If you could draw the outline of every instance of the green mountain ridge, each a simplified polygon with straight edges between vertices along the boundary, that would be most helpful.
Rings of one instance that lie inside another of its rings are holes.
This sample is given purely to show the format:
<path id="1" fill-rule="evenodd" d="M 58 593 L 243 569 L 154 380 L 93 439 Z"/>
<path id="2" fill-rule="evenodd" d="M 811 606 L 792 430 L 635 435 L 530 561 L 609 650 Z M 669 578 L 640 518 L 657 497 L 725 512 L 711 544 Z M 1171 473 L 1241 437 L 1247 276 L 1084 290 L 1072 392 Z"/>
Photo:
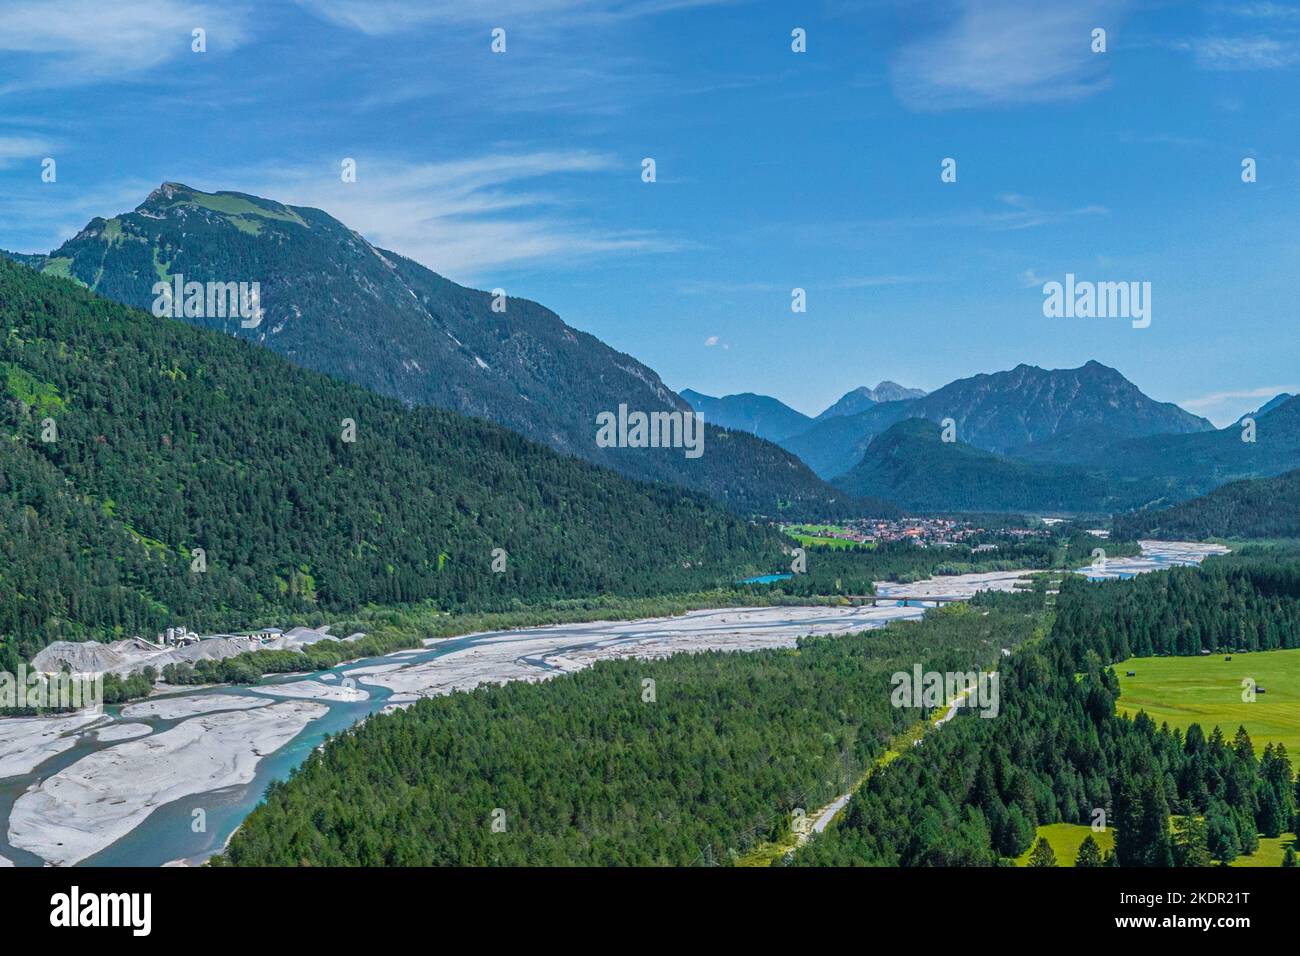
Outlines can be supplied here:
<path id="1" fill-rule="evenodd" d="M 990 453 L 961 442 L 939 443 L 940 427 L 921 418 L 904 418 L 873 439 L 858 464 L 834 482 L 850 494 L 884 496 L 906 508 L 930 510 L 1057 510 L 1075 512 L 1139 512 L 1132 520 L 1119 522 L 1132 533 L 1155 533 L 1135 530 L 1156 519 L 1141 516 L 1207 494 L 1227 483 L 1281 474 L 1300 465 L 1300 399 L 1290 399 L 1257 417 L 1254 442 L 1243 441 L 1243 429 L 1236 425 L 1217 431 L 1150 436 L 1106 443 L 1103 430 L 1091 426 L 1061 435 L 1039 448 L 1070 449 L 1073 455 L 1040 459 Z M 1277 513 L 1274 517 L 1259 515 L 1253 520 L 1223 514 L 1234 495 L 1174 512 L 1160 534 L 1170 534 L 1175 526 L 1226 529 L 1212 534 L 1225 535 L 1236 526 L 1267 527 L 1278 536 L 1291 526 L 1286 496 L 1297 488 L 1292 484 L 1261 485 Z"/>
<path id="2" fill-rule="evenodd" d="M 1137 505 L 1159 507 L 1203 495 L 1228 482 L 1277 475 L 1300 466 L 1300 398 L 1291 398 L 1256 416 L 1253 442 L 1239 424 L 1222 429 L 1188 434 L 1171 434 L 1105 441 L 1099 435 L 1073 441 L 1063 438 L 1018 451 L 1016 455 L 1030 461 L 1076 466 L 1106 471 L 1116 483 L 1130 489 L 1123 495 Z"/>
<path id="3" fill-rule="evenodd" d="M 942 442 L 942 427 L 920 418 L 907 418 L 895 424 L 872 441 L 859 464 L 836 481 L 848 493 L 880 496 L 897 502 L 906 510 L 926 512 L 967 511 L 1009 512 L 1018 511 L 1095 511 L 1105 509 L 1110 498 L 1106 481 L 1081 469 L 1024 462 L 989 452 L 962 442 Z"/>
<path id="4" fill-rule="evenodd" d="M 1151 536 L 1195 540 L 1211 538 L 1300 538 L 1300 468 L 1275 477 L 1243 480 L 1228 483 L 1203 496 L 1157 511 L 1140 512 L 1118 516 L 1115 521 L 1116 532 L 1126 537 Z"/>

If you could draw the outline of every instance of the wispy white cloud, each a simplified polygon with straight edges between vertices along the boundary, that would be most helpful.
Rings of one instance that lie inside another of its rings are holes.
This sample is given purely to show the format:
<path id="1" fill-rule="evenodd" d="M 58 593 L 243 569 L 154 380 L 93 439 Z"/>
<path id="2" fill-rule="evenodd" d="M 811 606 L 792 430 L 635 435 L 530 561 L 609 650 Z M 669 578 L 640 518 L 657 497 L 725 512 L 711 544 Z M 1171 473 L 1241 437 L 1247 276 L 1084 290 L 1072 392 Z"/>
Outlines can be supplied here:
<path id="1" fill-rule="evenodd" d="M 557 29 L 580 17 L 585 26 L 658 14 L 681 8 L 715 5 L 727 0 L 497 0 L 489 6 L 465 0 L 297 0 L 302 7 L 333 23 L 371 35 L 386 35 L 429 24 L 488 24 L 508 28 L 513 24 L 544 22 Z"/>
<path id="2" fill-rule="evenodd" d="M 853 228 L 901 228 L 905 229 L 972 228 L 999 231 L 1019 230 L 1068 221 L 1083 217 L 1106 216 L 1111 211 L 1102 204 L 1090 204 L 1080 206 L 1050 207 L 1040 204 L 1038 200 L 1020 194 L 1006 193 L 997 197 L 998 205 L 988 208 L 968 209 L 933 215 L 917 215 L 871 220 L 855 223 Z"/>
<path id="3" fill-rule="evenodd" d="M 357 97 L 340 108 L 362 111 L 408 103 L 435 102 L 445 115 L 496 113 L 569 113 L 603 116 L 616 115 L 636 103 L 661 103 L 666 96 L 689 97 L 716 90 L 750 87 L 773 79 L 763 73 L 734 73 L 727 69 L 683 71 L 662 61 L 638 33 L 640 20 L 675 10 L 716 5 L 730 0 L 510 0 L 489 4 L 427 0 L 297 0 L 300 6 L 337 26 L 361 35 L 356 50 L 358 75 L 372 78 Z M 405 35 L 437 33 L 442 69 L 428 70 L 428 49 L 401 42 Z M 507 31 L 507 55 L 490 55 L 490 31 L 499 26 Z M 377 63 L 374 51 L 383 50 Z"/>
<path id="4" fill-rule="evenodd" d="M 1226 14 L 1254 19 L 1281 20 L 1300 20 L 1300 7 L 1285 4 L 1269 2 L 1234 2 L 1216 5 L 1214 9 L 1216 13 Z"/>
<path id="5" fill-rule="evenodd" d="M 1108 28 L 1108 38 L 1118 26 L 1127 4 L 1116 0 L 1082 5 L 1071 0 L 960 0 L 933 21 L 945 24 L 942 28 L 906 44 L 892 62 L 891 77 L 897 95 L 904 105 L 917 110 L 938 110 L 1074 100 L 1090 95 L 1106 86 L 1106 56 L 1091 52 L 1091 30 L 1096 27 Z"/>
<path id="6" fill-rule="evenodd" d="M 1247 71 L 1284 69 L 1300 63 L 1300 6 L 1271 2 L 1217 3 L 1207 9 L 1207 22 L 1201 36 L 1169 39 L 1161 44 L 1183 53 L 1190 54 L 1200 69 L 1211 71 Z"/>
<path id="7" fill-rule="evenodd" d="M 1024 288 L 1040 287 L 1048 280 L 1037 273 L 1033 268 L 1022 270 L 1018 278 L 1019 284 Z"/>
<path id="8" fill-rule="evenodd" d="M 192 57 L 191 34 L 196 27 L 206 29 L 209 51 L 235 48 L 245 42 L 248 7 L 239 0 L 112 0 L 60 0 L 37 4 L 24 0 L 0 0 L 0 53 L 7 54 L 6 65 L 11 78 L 0 88 L 0 92 L 37 88 L 56 88 L 141 73 L 184 55 Z"/>
<path id="9" fill-rule="evenodd" d="M 294 204 L 320 207 L 374 242 L 463 282 L 489 277 L 494 270 L 547 263 L 572 262 L 596 256 L 671 251 L 679 247 L 673 240 L 648 231 L 604 229 L 584 221 L 560 188 L 565 177 L 600 175 L 623 169 L 611 156 L 578 150 L 494 154 L 466 160 L 426 163 L 359 157 L 356 183 L 341 183 L 336 167 L 252 172 L 242 177 L 248 191 Z"/>
<path id="10" fill-rule="evenodd" d="M 54 149 L 53 143 L 45 138 L 21 135 L 13 136 L 0 135 L 0 169 L 25 161 L 33 162 L 33 175 L 35 175 L 36 168 L 35 164 L 51 153 Z"/>
<path id="11" fill-rule="evenodd" d="M 1183 400 L 1177 403 L 1185 409 L 1208 418 L 1219 427 L 1225 427 L 1235 422 L 1243 415 L 1253 411 L 1279 394 L 1285 393 L 1293 395 L 1300 392 L 1300 385 L 1275 385 L 1236 391 L 1221 391 Z"/>
<path id="12" fill-rule="evenodd" d="M 1293 39 L 1270 36 L 1207 36 L 1195 39 L 1175 41 L 1173 45 L 1176 49 L 1193 54 L 1200 68 L 1219 71 L 1268 70 L 1284 68 L 1300 61 L 1300 44 Z"/>

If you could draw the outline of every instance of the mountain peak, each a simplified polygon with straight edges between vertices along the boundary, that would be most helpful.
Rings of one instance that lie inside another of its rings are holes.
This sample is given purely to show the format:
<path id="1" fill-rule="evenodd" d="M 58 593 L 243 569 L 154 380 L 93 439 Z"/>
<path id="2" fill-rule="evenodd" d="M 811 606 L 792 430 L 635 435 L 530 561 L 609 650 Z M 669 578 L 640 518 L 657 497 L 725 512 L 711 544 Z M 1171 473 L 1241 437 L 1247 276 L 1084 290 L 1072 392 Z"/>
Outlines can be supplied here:
<path id="1" fill-rule="evenodd" d="M 492 294 L 459 286 L 407 258 L 374 247 L 357 232 L 323 211 L 236 191 L 207 192 L 170 179 L 157 186 L 137 210 L 94 223 L 37 266 L 81 283 L 97 293 L 146 311 L 155 305 L 154 285 L 178 276 L 202 284 L 259 284 L 258 322 L 233 313 L 223 298 L 209 294 L 177 319 L 264 345 L 295 363 L 366 387 L 410 405 L 431 405 L 494 421 L 553 448 L 646 481 L 668 481 L 710 495 L 747 514 L 771 514 L 794 507 L 809 516 L 857 508 L 788 453 L 748 434 L 727 435 L 728 452 L 709 454 L 702 464 L 666 450 L 607 448 L 597 443 L 593 423 L 599 413 L 625 404 L 639 412 L 684 412 L 688 407 L 650 368 L 567 325 L 539 304 L 512 295 L 507 310 L 495 308 Z M 792 429 L 806 424 L 801 415 L 774 402 L 762 414 L 781 413 L 793 419 Z M 706 418 L 710 443 L 720 434 Z"/>
<path id="2" fill-rule="evenodd" d="M 811 419 L 770 396 L 749 392 L 713 397 L 688 388 L 678 393 L 696 411 L 702 413 L 707 422 L 729 429 L 745 431 L 771 441 L 778 441 L 808 428 L 812 423 Z"/>
<path id="3" fill-rule="evenodd" d="M 1094 359 L 1087 362 L 1078 370 L 1109 379 L 1122 380 L 1128 381 L 1124 375 L 1114 367 L 1108 366 Z"/>
<path id="4" fill-rule="evenodd" d="M 138 208 L 143 208 L 154 205 L 160 201 L 171 201 L 178 195 L 187 195 L 192 194 L 196 191 L 181 183 L 165 181 L 158 187 L 151 191 Z"/>
<path id="5" fill-rule="evenodd" d="M 1249 417 L 1259 417 L 1292 400 L 1295 396 L 1289 393 L 1283 392 L 1275 396 L 1257 409 L 1253 411 L 1245 413 L 1238 419 L 1237 424 L 1239 424 L 1245 419 Z"/>
<path id="6" fill-rule="evenodd" d="M 927 393 L 923 390 L 904 387 L 890 380 L 882 380 L 875 389 L 865 386 L 858 387 L 846 393 L 817 417 L 817 421 L 856 414 L 876 404 L 890 402 L 901 401 L 923 397 Z"/>

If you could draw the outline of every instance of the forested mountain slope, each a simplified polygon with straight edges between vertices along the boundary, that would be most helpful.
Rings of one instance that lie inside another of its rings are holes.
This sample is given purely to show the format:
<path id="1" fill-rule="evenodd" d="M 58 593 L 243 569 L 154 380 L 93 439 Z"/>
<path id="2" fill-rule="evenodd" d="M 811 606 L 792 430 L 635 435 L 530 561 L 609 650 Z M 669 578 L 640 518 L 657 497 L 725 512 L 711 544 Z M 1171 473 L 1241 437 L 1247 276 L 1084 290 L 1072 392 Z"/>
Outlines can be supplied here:
<path id="1" fill-rule="evenodd" d="M 449 608 L 511 607 L 565 595 L 658 593 L 730 583 L 742 571 L 769 571 L 780 559 L 780 540 L 768 529 L 746 523 L 702 496 L 667 486 L 642 484 L 538 445 L 496 425 L 433 408 L 411 408 L 349 383 L 294 367 L 272 353 L 224 335 L 123 307 L 25 267 L 0 260 L 0 638 L 6 663 L 52 640 L 149 634 L 179 620 L 191 626 L 246 626 L 284 613 L 432 599 Z M 496 547 L 508 553 L 506 572 L 490 570 Z M 207 569 L 193 572 L 193 549 L 203 549 Z"/>
<path id="2" fill-rule="evenodd" d="M 904 419 L 873 440 L 858 464 L 835 482 L 849 494 L 878 496 L 895 501 L 910 511 L 1090 511 L 1104 509 L 1108 502 L 1107 482 L 1078 468 L 1021 461 L 978 449 L 963 442 L 942 442 L 940 426 L 923 419 Z"/>
<path id="3" fill-rule="evenodd" d="M 1205 495 L 1162 510 L 1119 515 L 1115 518 L 1116 533 L 1126 537 L 1143 536 L 1200 540 L 1208 538 L 1300 538 L 1300 469 L 1271 478 L 1249 479 L 1226 484 Z"/>
<path id="4" fill-rule="evenodd" d="M 1050 639 L 1020 650 L 1000 666 L 1002 711 L 995 721 L 962 716 L 867 780 L 835 824 L 795 854 L 800 865 L 983 866 L 1024 853 L 1033 843 L 1036 826 L 1060 822 L 1089 825 L 1100 807 L 1116 833 L 1116 861 L 1123 866 L 1206 866 L 1254 851 L 1261 833 L 1272 838 L 1296 825 L 1297 785 L 1286 749 L 1270 745 L 1258 756 L 1245 728 L 1190 726 L 1186 734 L 1159 727 L 1144 713 L 1132 720 L 1114 714 L 1121 687 L 1110 665 L 1132 654 L 1200 655 L 1201 650 L 1300 648 L 1300 566 L 1274 558 L 1149 574 L 1099 585 L 1074 578 L 1063 582 Z M 1175 830 L 1170 815 L 1181 815 L 1184 823 Z"/>
<path id="5" fill-rule="evenodd" d="M 1000 652 L 1034 637 L 1035 619 L 1015 609 L 1019 596 L 981 597 L 982 612 L 963 605 L 859 635 L 802 640 L 799 648 L 740 653 L 681 654 L 657 661 L 602 661 L 589 669 L 540 684 L 513 683 L 422 700 L 408 710 L 368 720 L 314 754 L 288 782 L 276 784 L 234 837 L 224 861 L 240 865 L 703 865 L 728 863 L 761 842 L 787 833 L 795 807 L 811 816 L 885 752 L 890 737 L 922 717 L 921 709 L 890 706 L 890 675 L 918 663 L 941 672 L 987 666 Z M 490 824 L 494 807 L 505 811 L 506 830 L 493 833 Z M 641 680 L 656 680 L 657 700 L 643 701 Z"/>

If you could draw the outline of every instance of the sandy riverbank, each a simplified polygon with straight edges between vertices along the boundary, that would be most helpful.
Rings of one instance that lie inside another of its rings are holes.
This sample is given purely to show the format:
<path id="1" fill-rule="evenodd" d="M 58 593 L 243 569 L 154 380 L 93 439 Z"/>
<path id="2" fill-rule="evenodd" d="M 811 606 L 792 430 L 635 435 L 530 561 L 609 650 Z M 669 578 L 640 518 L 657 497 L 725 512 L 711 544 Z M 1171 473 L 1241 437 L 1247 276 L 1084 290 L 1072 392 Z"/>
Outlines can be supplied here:
<path id="1" fill-rule="evenodd" d="M 152 732 L 152 728 L 146 724 L 134 723 L 119 723 L 105 727 L 94 732 L 96 739 L 102 742 L 117 742 L 136 738 L 147 735 Z"/>
<path id="2" fill-rule="evenodd" d="M 106 719 L 101 715 L 88 713 L 61 717 L 6 718 L 0 721 L 0 779 L 21 775 L 29 772 L 49 758 L 65 751 L 76 743 L 77 732 L 98 721 Z"/>
<path id="3" fill-rule="evenodd" d="M 1231 549 L 1222 545 L 1191 542 L 1140 541 L 1143 553 L 1139 556 L 1110 558 L 1079 570 L 1091 578 L 1100 579 L 1114 579 L 1163 569 L 1173 565 L 1196 565 L 1207 556 L 1227 554 Z"/>
<path id="4" fill-rule="evenodd" d="M 398 666 L 366 667 L 366 682 L 385 687 L 402 696 L 434 696 L 512 680 L 537 681 L 586 668 L 598 660 L 626 658 L 655 659 L 682 652 L 743 651 L 794 646 L 799 638 L 810 635 L 842 635 L 880 627 L 893 620 L 918 619 L 925 613 L 922 608 L 865 607 L 765 607 L 693 611 L 673 618 L 619 622 L 601 621 L 569 625 L 554 625 L 488 636 L 483 641 L 428 661 Z"/>
<path id="5" fill-rule="evenodd" d="M 339 684 L 330 685 L 314 680 L 300 680 L 283 684 L 259 685 L 255 688 L 258 693 L 279 698 L 311 699 L 353 703 L 369 700 L 370 694 L 358 688 Z"/>
<path id="6" fill-rule="evenodd" d="M 266 706 L 271 703 L 267 698 L 235 694 L 206 694 L 193 696 L 184 696 L 150 699 L 125 705 L 121 711 L 121 717 L 130 719 L 145 718 L 174 719 L 221 711 L 244 710 Z"/>
<path id="7" fill-rule="evenodd" d="M 69 865 L 95 854 L 134 829 L 158 807 L 186 796 L 250 782 L 261 758 L 286 744 L 313 720 L 325 714 L 326 706 L 308 701 L 287 701 L 247 710 L 226 711 L 194 717 L 169 730 L 90 754 L 49 778 L 17 800 L 9 819 L 9 842 L 56 864 Z"/>
<path id="8" fill-rule="evenodd" d="M 910 584 L 882 581 L 874 582 L 877 596 L 884 597 L 894 594 L 923 594 L 954 598 L 968 598 L 980 591 L 1010 592 L 1026 586 L 1030 583 L 1030 576 L 1041 572 L 1030 570 L 974 573 L 951 576 L 930 577 Z"/>

